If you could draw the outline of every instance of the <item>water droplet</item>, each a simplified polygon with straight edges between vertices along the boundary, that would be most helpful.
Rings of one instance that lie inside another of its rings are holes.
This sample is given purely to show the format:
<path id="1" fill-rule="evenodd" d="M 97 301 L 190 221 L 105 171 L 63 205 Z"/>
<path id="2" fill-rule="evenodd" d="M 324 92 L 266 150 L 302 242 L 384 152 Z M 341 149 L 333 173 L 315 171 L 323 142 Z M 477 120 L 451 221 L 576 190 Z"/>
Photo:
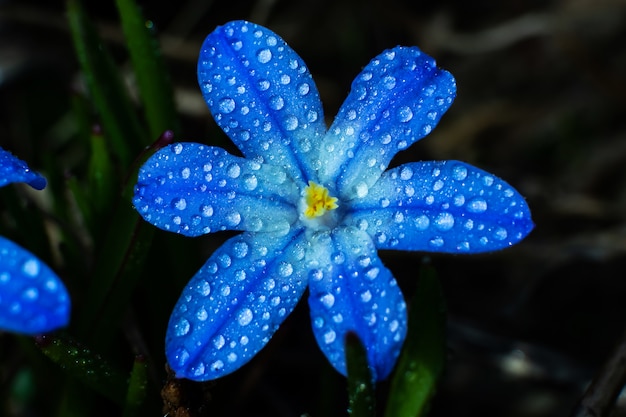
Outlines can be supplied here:
<path id="1" fill-rule="evenodd" d="M 454 219 L 453 215 L 447 212 L 442 212 L 444 213 L 441 213 L 435 218 L 434 223 L 437 228 L 443 231 L 446 231 L 451 229 L 454 225 Z"/>
<path id="2" fill-rule="evenodd" d="M 213 210 L 212 206 L 208 205 L 204 205 L 200 207 L 201 211 L 201 212 L 204 217 L 211 217 L 213 214 Z"/>
<path id="3" fill-rule="evenodd" d="M 501 228 L 503 227 L 499 227 L 495 230 L 494 234 L 495 238 L 499 240 L 504 240 L 507 238 L 508 234 L 506 230 L 507 229 Z"/>
<path id="4" fill-rule="evenodd" d="M 231 212 L 226 216 L 226 220 L 228 224 L 232 227 L 234 227 L 238 225 L 241 221 L 241 216 L 239 212 Z"/>
<path id="5" fill-rule="evenodd" d="M 224 366 L 224 365 L 223 361 L 219 360 L 217 360 L 211 364 L 210 367 L 211 371 L 217 371 L 221 370 Z"/>
<path id="6" fill-rule="evenodd" d="M 391 76 L 385 76 L 382 81 L 384 87 L 388 89 L 393 89 L 396 85 L 396 81 L 395 77 Z"/>
<path id="7" fill-rule="evenodd" d="M 176 143 L 174 146 L 174 153 L 178 155 L 179 154 L 181 153 L 183 149 L 183 145 L 180 143 Z"/>
<path id="8" fill-rule="evenodd" d="M 284 99 L 280 96 L 272 96 L 269 101 L 270 107 L 274 110 L 281 110 L 284 106 Z"/>
<path id="9" fill-rule="evenodd" d="M 491 176 L 486 175 L 486 176 L 483 177 L 483 182 L 486 186 L 490 186 L 493 185 L 494 181 L 494 178 Z"/>
<path id="10" fill-rule="evenodd" d="M 311 123 L 315 122 L 318 118 L 318 114 L 317 112 L 313 110 L 309 110 L 307 114 L 307 121 Z"/>
<path id="11" fill-rule="evenodd" d="M 368 302 L 371 300 L 372 296 L 371 292 L 368 290 L 367 290 L 362 293 L 361 293 L 360 297 L 362 302 Z"/>
<path id="12" fill-rule="evenodd" d="M 327 344 L 333 343 L 334 342 L 336 338 L 336 334 L 334 330 L 329 330 L 328 332 L 324 334 L 324 342 Z"/>
<path id="13" fill-rule="evenodd" d="M 356 184 L 354 188 L 356 196 L 359 198 L 363 198 L 368 195 L 369 189 L 368 185 L 364 182 L 358 182 L 360 183 Z"/>
<path id="14" fill-rule="evenodd" d="M 221 112 L 225 114 L 231 113 L 235 108 L 235 101 L 231 98 L 227 97 L 220 100 L 218 105 Z"/>
<path id="15" fill-rule="evenodd" d="M 484 245 L 488 244 L 488 238 L 484 236 L 480 238 L 479 241 L 482 245 Z"/>
<path id="16" fill-rule="evenodd" d="M 184 179 L 188 179 L 191 173 L 190 168 L 186 167 L 181 170 L 181 177 Z"/>
<path id="17" fill-rule="evenodd" d="M 380 269 L 376 267 L 370 267 L 365 273 L 365 275 L 368 279 L 373 280 L 379 275 Z"/>
<path id="18" fill-rule="evenodd" d="M 291 77 L 289 76 L 290 75 L 284 74 L 280 76 L 280 82 L 282 85 L 286 85 L 290 83 L 291 81 Z"/>
<path id="19" fill-rule="evenodd" d="M 286 262 L 281 262 L 278 268 L 279 275 L 283 277 L 288 277 L 292 274 L 294 270 L 292 265 L 290 263 Z"/>
<path id="20" fill-rule="evenodd" d="M 284 126 L 287 131 L 291 131 L 295 130 L 298 126 L 298 120 L 295 116 L 291 115 L 293 116 L 288 116 L 284 121 Z"/>
<path id="21" fill-rule="evenodd" d="M 395 332 L 399 327 L 399 322 L 396 320 L 392 320 L 389 325 L 389 329 L 391 332 Z"/>
<path id="22" fill-rule="evenodd" d="M 238 321 L 241 326 L 245 326 L 249 324 L 252 320 L 253 318 L 253 314 L 251 310 L 247 308 L 243 308 L 238 314 Z"/>
<path id="23" fill-rule="evenodd" d="M 270 278 L 268 278 L 264 283 L 264 288 L 266 291 L 270 291 L 274 288 L 276 284 L 274 279 Z"/>
<path id="24" fill-rule="evenodd" d="M 407 166 L 406 166 L 402 168 L 400 172 L 400 178 L 405 181 L 411 179 L 413 175 L 413 171 L 411 167 Z"/>
<path id="25" fill-rule="evenodd" d="M 29 301 L 34 301 L 38 298 L 39 294 L 38 290 L 35 288 L 30 287 L 32 288 L 28 288 L 22 293 L 23 298 Z"/>
<path id="26" fill-rule="evenodd" d="M 185 335 L 189 333 L 191 327 L 189 321 L 183 318 L 181 318 L 175 326 L 175 335 L 180 337 Z"/>
<path id="27" fill-rule="evenodd" d="M 260 91 L 264 91 L 268 90 L 270 86 L 270 82 L 267 80 L 263 79 L 258 81 L 258 87 Z"/>
<path id="28" fill-rule="evenodd" d="M 248 337 L 244 335 L 245 336 L 241 336 L 240 340 L 240 344 L 243 346 L 247 345 L 249 343 L 249 339 Z"/>
<path id="29" fill-rule="evenodd" d="M 444 186 L 444 181 L 440 180 L 438 180 L 434 182 L 433 187 L 433 191 L 437 191 L 441 190 Z"/>
<path id="30" fill-rule="evenodd" d="M 320 281 L 323 277 L 323 272 L 319 269 L 314 269 L 309 272 L 309 279 L 313 280 L 314 281 Z"/>
<path id="31" fill-rule="evenodd" d="M 230 294 L 231 290 L 229 285 L 225 285 L 221 287 L 220 292 L 224 297 L 228 296 Z"/>
<path id="32" fill-rule="evenodd" d="M 325 307 L 330 309 L 334 304 L 335 300 L 335 297 L 330 293 L 323 295 L 320 299 L 321 302 Z"/>
<path id="33" fill-rule="evenodd" d="M 310 87 L 308 83 L 303 83 L 298 87 L 298 91 L 301 96 L 307 95 L 309 93 L 310 89 Z"/>
<path id="34" fill-rule="evenodd" d="M 272 59 L 272 52 L 268 49 L 262 49 L 257 52 L 257 58 L 260 63 L 264 64 L 268 62 Z"/>
<path id="35" fill-rule="evenodd" d="M 465 198 L 463 195 L 459 194 L 458 193 L 455 197 L 454 195 L 454 205 L 458 207 L 462 206 L 465 202 Z"/>
<path id="36" fill-rule="evenodd" d="M 478 213 L 485 212 L 487 209 L 487 203 L 484 199 L 480 198 L 474 198 L 467 203 L 467 210 L 474 213 Z"/>
<path id="37" fill-rule="evenodd" d="M 324 324 L 324 321 L 322 317 L 315 317 L 313 321 L 313 324 L 315 328 L 322 328 Z"/>
<path id="38" fill-rule="evenodd" d="M 32 277 L 36 277 L 39 274 L 40 270 L 40 264 L 38 260 L 33 258 L 28 260 L 23 264 L 22 269 L 23 273 L 28 276 Z"/>
<path id="39" fill-rule="evenodd" d="M 248 253 L 249 249 L 249 245 L 245 242 L 243 241 L 239 241 L 233 244 L 233 254 L 235 257 L 240 259 L 245 257 Z"/>
<path id="40" fill-rule="evenodd" d="M 455 165 L 452 170 L 452 175 L 454 179 L 458 181 L 462 181 L 466 179 L 468 173 L 467 168 L 461 165 Z"/>
<path id="41" fill-rule="evenodd" d="M 172 201 L 172 206 L 178 210 L 182 210 L 186 209 L 187 205 L 186 200 L 183 198 L 177 198 Z"/>
<path id="42" fill-rule="evenodd" d="M 232 352 L 228 354 L 227 357 L 228 362 L 232 363 L 236 361 L 237 359 L 237 354 L 233 352 Z"/>
<path id="43" fill-rule="evenodd" d="M 203 307 L 202 307 L 197 311 L 196 316 L 200 321 L 204 321 L 208 318 L 208 314 L 207 310 Z"/>
<path id="44" fill-rule="evenodd" d="M 200 362 L 197 366 L 191 368 L 191 372 L 192 372 L 194 376 L 199 376 L 203 375 L 205 371 L 205 367 L 204 363 Z"/>
<path id="45" fill-rule="evenodd" d="M 429 242 L 432 246 L 438 248 L 443 246 L 444 242 L 443 238 L 441 237 L 433 237 Z"/>
<path id="46" fill-rule="evenodd" d="M 345 255 L 343 252 L 339 251 L 334 253 L 331 256 L 332 261 L 336 264 L 339 265 L 343 264 L 345 261 Z"/>
<path id="47" fill-rule="evenodd" d="M 209 282 L 205 281 L 203 281 L 198 285 L 197 289 L 200 294 L 201 295 L 205 297 L 209 295 L 211 291 Z"/>
<path id="48" fill-rule="evenodd" d="M 402 106 L 404 107 L 400 107 L 397 114 L 398 118 L 399 121 L 405 123 L 410 121 L 413 117 L 413 113 L 411 109 L 407 106 Z"/>
<path id="49" fill-rule="evenodd" d="M 238 178 L 241 172 L 241 168 L 240 167 L 237 163 L 233 163 L 228 166 L 227 171 L 227 175 L 232 178 Z"/>

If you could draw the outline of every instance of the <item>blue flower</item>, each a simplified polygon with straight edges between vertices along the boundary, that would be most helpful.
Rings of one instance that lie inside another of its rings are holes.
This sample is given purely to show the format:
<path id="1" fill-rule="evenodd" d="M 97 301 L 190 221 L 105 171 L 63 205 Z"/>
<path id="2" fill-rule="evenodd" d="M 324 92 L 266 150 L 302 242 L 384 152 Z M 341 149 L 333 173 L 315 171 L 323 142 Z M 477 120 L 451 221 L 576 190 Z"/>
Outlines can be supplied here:
<path id="1" fill-rule="evenodd" d="M 501 249 L 517 243 L 529 233 L 533 226 L 525 199 L 507 183 L 466 163 L 454 161 L 409 163 L 387 170 L 392 157 L 429 133 L 455 98 L 455 81 L 451 74 L 436 67 L 434 60 L 414 47 L 397 47 L 383 52 L 369 63 L 355 79 L 351 91 L 329 130 L 326 126 L 317 88 L 303 60 L 276 34 L 251 22 L 235 21 L 218 28 L 207 37 L 199 54 L 198 73 L 200 88 L 216 122 L 242 151 L 243 157 L 233 155 L 220 148 L 193 143 L 176 143 L 155 153 L 140 170 L 133 205 L 147 221 L 162 229 L 191 237 L 222 230 L 243 231 L 220 246 L 186 286 L 171 316 L 166 337 L 166 355 L 177 376 L 206 381 L 236 371 L 265 345 L 307 289 L 313 332 L 321 350 L 337 370 L 346 375 L 344 340 L 347 332 L 355 332 L 364 344 L 375 380 L 385 378 L 392 370 L 405 337 L 407 325 L 406 304 L 394 278 L 377 255 L 378 248 L 455 253 L 476 253 Z"/>
<path id="2" fill-rule="evenodd" d="M 57 275 L 34 255 L 8 239 L 0 236 L 0 329 L 25 334 L 33 335 L 47 332 L 68 325 L 70 310 L 70 300 L 66 289 Z M 0 148 L 0 187 L 15 182 L 24 182 L 36 189 L 41 190 L 46 186 L 46 181 L 43 177 L 29 169 L 25 163 L 6 151 Z"/>

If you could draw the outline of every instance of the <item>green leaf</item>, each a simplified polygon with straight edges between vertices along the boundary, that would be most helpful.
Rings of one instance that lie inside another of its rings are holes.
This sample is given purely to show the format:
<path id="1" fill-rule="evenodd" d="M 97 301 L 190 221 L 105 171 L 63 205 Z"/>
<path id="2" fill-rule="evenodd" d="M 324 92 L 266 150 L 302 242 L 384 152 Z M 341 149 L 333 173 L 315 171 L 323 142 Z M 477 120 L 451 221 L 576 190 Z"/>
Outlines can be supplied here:
<path id="1" fill-rule="evenodd" d="M 97 353 L 67 336 L 55 335 L 56 336 L 39 336 L 36 340 L 38 346 L 44 354 L 68 373 L 96 391 L 118 404 L 123 406 L 126 392 L 127 383 L 125 374 L 111 365 Z"/>
<path id="2" fill-rule="evenodd" d="M 122 167 L 128 167 L 132 159 L 148 142 L 140 124 L 134 109 L 116 66 L 112 58 L 105 48 L 95 29 L 78 0 L 67 0 L 67 5 L 69 24 L 77 56 L 84 76 L 87 87 L 96 109 L 102 121 L 104 136 L 110 141 L 111 149 Z"/>
<path id="3" fill-rule="evenodd" d="M 349 401 L 349 405 L 348 414 L 357 417 L 367 417 L 375 415 L 375 398 L 371 372 L 368 365 L 367 357 L 367 353 L 363 345 L 357 336 L 353 333 L 348 333 L 346 339 L 346 354 L 348 377 L 347 381 Z"/>
<path id="4" fill-rule="evenodd" d="M 429 401 L 436 391 L 437 383 L 441 376 L 445 365 L 445 304 L 440 285 L 435 270 L 430 266 L 424 265 L 420 271 L 416 292 L 410 304 L 410 310 L 408 320 L 409 328 L 402 352 L 392 379 L 388 401 L 385 414 L 386 417 L 413 417 L 424 416 L 428 410 Z"/>
<path id="5" fill-rule="evenodd" d="M 146 360 L 142 355 L 138 355 L 135 359 L 128 386 L 128 389 L 126 397 L 126 402 L 124 410 L 123 417 L 131 417 L 141 415 L 141 407 L 146 397 L 148 384 L 147 373 L 148 366 Z"/>
<path id="6" fill-rule="evenodd" d="M 81 316 L 80 331 L 85 338 L 105 351 L 111 345 L 113 333 L 119 329 L 119 324 L 128 307 L 132 292 L 137 285 L 151 244 L 155 228 L 142 220 L 130 202 L 136 180 L 139 166 L 151 153 L 173 141 L 173 134 L 168 130 L 152 146 L 137 159 L 114 210 L 111 223 L 103 240 L 98 258 L 94 270 L 85 308 Z"/>
<path id="7" fill-rule="evenodd" d="M 168 73 L 160 49 L 152 31 L 152 23 L 144 18 L 139 8 L 133 0 L 115 0 L 120 15 L 123 31 L 126 38 L 136 80 L 150 129 L 151 138 L 156 138 L 168 129 L 179 133 L 179 123 L 173 96 L 173 92 Z"/>

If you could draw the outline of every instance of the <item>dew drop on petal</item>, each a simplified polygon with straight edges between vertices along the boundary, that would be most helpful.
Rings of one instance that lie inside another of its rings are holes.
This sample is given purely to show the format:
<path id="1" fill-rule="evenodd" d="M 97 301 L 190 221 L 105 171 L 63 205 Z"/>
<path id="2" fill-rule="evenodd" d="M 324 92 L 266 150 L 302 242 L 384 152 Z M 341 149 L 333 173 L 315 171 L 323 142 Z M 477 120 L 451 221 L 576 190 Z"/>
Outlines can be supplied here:
<path id="1" fill-rule="evenodd" d="M 506 230 L 507 229 L 501 228 L 503 227 L 499 227 L 495 230 L 494 234 L 495 238 L 499 240 L 504 240 L 507 238 L 508 234 Z"/>
<path id="2" fill-rule="evenodd" d="M 244 308 L 239 312 L 237 320 L 241 326 L 245 326 L 249 324 L 252 320 L 253 318 L 253 314 L 251 310 L 247 308 Z"/>
<path id="3" fill-rule="evenodd" d="M 241 168 L 240 167 L 237 163 L 233 163 L 228 166 L 227 171 L 227 175 L 232 178 L 238 178 L 241 172 Z"/>
<path id="4" fill-rule="evenodd" d="M 39 273 L 40 269 L 40 265 L 38 260 L 33 258 L 28 260 L 23 264 L 22 269 L 23 273 L 28 276 L 32 277 L 36 277 Z"/>
<path id="5" fill-rule="evenodd" d="M 480 198 L 474 198 L 468 202 L 466 206 L 468 211 L 475 213 L 479 213 L 484 212 L 487 210 L 487 203 L 484 199 Z"/>
<path id="6" fill-rule="evenodd" d="M 327 293 L 320 298 L 321 303 L 327 308 L 331 308 L 334 304 L 335 300 L 334 296 L 330 293 Z"/>
<path id="7" fill-rule="evenodd" d="M 447 212 L 442 212 L 444 213 L 441 213 L 435 218 L 434 223 L 436 227 L 440 230 L 444 231 L 449 230 L 454 226 L 454 219 L 453 215 Z"/>
<path id="8" fill-rule="evenodd" d="M 231 98 L 227 97 L 220 100 L 218 105 L 221 112 L 227 114 L 232 112 L 235 108 L 235 101 Z"/>
<path id="9" fill-rule="evenodd" d="M 282 277 L 289 277 L 293 272 L 293 267 L 290 263 L 286 262 L 281 262 L 278 268 L 279 275 Z"/>
<path id="10" fill-rule="evenodd" d="M 210 365 L 210 369 L 213 371 L 217 371 L 221 370 L 224 366 L 224 364 L 222 360 L 217 360 Z"/>
<path id="11" fill-rule="evenodd" d="M 294 116 L 293 115 L 287 117 L 284 122 L 284 126 L 287 131 L 291 131 L 295 130 L 298 126 L 298 119 Z"/>
<path id="12" fill-rule="evenodd" d="M 327 344 L 333 343 L 334 342 L 336 338 L 336 334 L 334 330 L 329 330 L 328 332 L 324 334 L 324 342 Z"/>
<path id="13" fill-rule="evenodd" d="M 416 218 L 415 221 L 415 227 L 419 230 L 426 230 L 430 224 L 430 220 L 427 215 L 422 214 L 422 215 Z"/>
<path id="14" fill-rule="evenodd" d="M 189 333 L 190 327 L 191 327 L 189 321 L 183 318 L 181 318 L 175 326 L 175 332 L 176 336 L 183 336 Z"/>
<path id="15" fill-rule="evenodd" d="M 272 59 L 272 52 L 268 49 L 262 49 L 257 52 L 257 58 L 259 62 L 264 64 L 268 62 Z"/>
<path id="16" fill-rule="evenodd" d="M 413 113 L 411 109 L 407 106 L 404 106 L 399 109 L 397 114 L 398 118 L 398 122 L 399 121 L 403 123 L 409 122 L 413 117 Z"/>
<path id="17" fill-rule="evenodd" d="M 433 237 L 429 242 L 433 247 L 438 248 L 443 246 L 444 242 L 443 238 L 441 237 Z"/>
<path id="18" fill-rule="evenodd" d="M 467 168 L 461 165 L 456 165 L 452 170 L 452 176 L 455 180 L 460 181 L 462 181 L 466 179 L 467 175 Z"/>

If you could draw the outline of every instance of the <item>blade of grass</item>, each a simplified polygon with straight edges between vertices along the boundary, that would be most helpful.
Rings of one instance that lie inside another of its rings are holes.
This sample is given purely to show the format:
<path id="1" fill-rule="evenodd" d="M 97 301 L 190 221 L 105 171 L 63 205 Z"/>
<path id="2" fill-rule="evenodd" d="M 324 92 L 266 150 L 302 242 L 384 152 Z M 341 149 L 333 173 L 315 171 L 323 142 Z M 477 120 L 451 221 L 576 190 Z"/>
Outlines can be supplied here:
<path id="1" fill-rule="evenodd" d="M 113 153 L 119 160 L 121 167 L 128 167 L 134 155 L 138 153 L 142 147 L 149 143 L 142 129 L 134 109 L 116 66 L 112 58 L 105 48 L 94 27 L 85 12 L 79 0 L 67 0 L 67 10 L 70 28 L 76 52 L 85 80 L 90 95 L 101 119 L 104 135 L 110 142 Z"/>
<path id="2" fill-rule="evenodd" d="M 416 292 L 412 300 L 408 319 L 409 327 L 407 337 L 392 380 L 385 415 L 387 417 L 413 417 L 424 416 L 428 409 L 429 402 L 436 390 L 437 383 L 443 371 L 445 363 L 445 304 L 436 272 L 431 266 L 426 265 L 421 268 Z"/>
<path id="3" fill-rule="evenodd" d="M 151 138 L 156 138 L 166 130 L 170 130 L 179 133 L 179 124 L 173 96 L 173 91 L 163 57 L 152 30 L 152 24 L 144 18 L 137 4 L 132 0 L 115 0 L 121 20 L 123 32 L 126 38 L 137 84 L 150 128 Z"/>
<path id="4" fill-rule="evenodd" d="M 148 366 L 144 356 L 138 355 L 135 359 L 132 371 L 131 372 L 123 415 L 123 417 L 132 417 L 141 415 L 141 407 L 146 397 L 148 384 L 147 373 Z"/>
<path id="5" fill-rule="evenodd" d="M 346 355 L 348 375 L 347 383 L 349 399 L 349 403 L 348 414 L 354 417 L 375 417 L 375 399 L 371 373 L 368 364 L 366 351 L 363 345 L 357 336 L 352 333 L 348 333 L 346 337 Z"/>
<path id="6" fill-rule="evenodd" d="M 118 404 L 123 406 L 127 385 L 125 373 L 115 368 L 97 353 L 91 349 L 66 336 L 41 336 L 36 339 L 37 345 L 45 355 L 71 375 L 86 385 Z"/>

